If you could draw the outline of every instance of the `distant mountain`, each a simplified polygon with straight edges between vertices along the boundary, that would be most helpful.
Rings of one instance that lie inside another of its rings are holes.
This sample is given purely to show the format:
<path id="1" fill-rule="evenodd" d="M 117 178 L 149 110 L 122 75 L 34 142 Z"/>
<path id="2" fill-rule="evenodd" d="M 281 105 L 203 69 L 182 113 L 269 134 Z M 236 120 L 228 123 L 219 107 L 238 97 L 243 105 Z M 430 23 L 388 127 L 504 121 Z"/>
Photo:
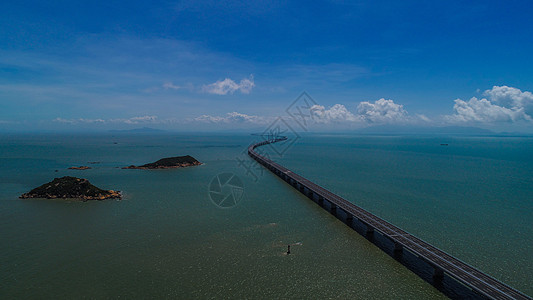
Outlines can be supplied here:
<path id="1" fill-rule="evenodd" d="M 465 135 L 494 135 L 495 132 L 485 129 L 474 127 L 449 126 L 441 127 L 428 127 L 406 126 L 401 126 L 383 125 L 381 126 L 377 126 L 369 127 L 357 130 L 356 132 L 362 134 L 442 134 Z"/>
<path id="2" fill-rule="evenodd" d="M 141 127 L 143 128 L 139 128 L 124 130 L 109 130 L 109 132 L 114 133 L 162 133 L 167 131 L 153 128 L 145 127 Z"/>

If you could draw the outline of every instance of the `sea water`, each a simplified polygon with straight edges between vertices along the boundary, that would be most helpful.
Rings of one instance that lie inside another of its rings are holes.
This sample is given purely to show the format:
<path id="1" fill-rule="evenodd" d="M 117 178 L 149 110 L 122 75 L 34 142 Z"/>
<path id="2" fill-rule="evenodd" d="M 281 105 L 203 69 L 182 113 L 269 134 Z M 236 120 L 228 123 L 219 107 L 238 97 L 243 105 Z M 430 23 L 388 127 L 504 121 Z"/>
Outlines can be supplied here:
<path id="1" fill-rule="evenodd" d="M 96 135 L 22 134 L 0 136 L 0 298 L 117 298 L 121 297 L 186 298 L 331 298 L 432 299 L 445 298 L 440 292 L 278 178 L 252 162 L 246 155 L 247 145 L 259 137 L 247 135 L 168 134 L 146 135 L 107 134 Z M 488 137 L 305 135 L 286 148 L 264 148 L 272 159 L 466 262 L 528 294 L 533 294 L 533 154 L 533 138 Z M 123 191 L 123 200 L 88 201 L 29 199 L 18 199 L 19 195 L 53 179 L 66 175 L 86 178 L 98 187 Z M 191 155 L 205 164 L 195 167 L 165 170 L 124 170 L 119 167 L 149 163 L 161 157 Z M 220 206 L 211 196 L 213 179 L 228 178 L 218 174 L 234 174 L 240 191 L 232 205 Z M 90 165 L 90 170 L 67 170 L 69 166 Z M 291 255 L 285 254 L 291 244 Z"/>

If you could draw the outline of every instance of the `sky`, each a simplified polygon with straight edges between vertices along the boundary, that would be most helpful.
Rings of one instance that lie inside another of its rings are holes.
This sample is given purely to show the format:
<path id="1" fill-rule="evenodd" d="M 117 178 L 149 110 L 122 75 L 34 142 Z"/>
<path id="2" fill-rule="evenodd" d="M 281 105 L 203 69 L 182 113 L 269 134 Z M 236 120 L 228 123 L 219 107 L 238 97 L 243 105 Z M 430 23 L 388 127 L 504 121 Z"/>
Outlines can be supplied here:
<path id="1" fill-rule="evenodd" d="M 371 126 L 474 126 L 498 131 L 533 132 L 533 20 L 533 2 L 529 1 L 290 1 L 41 1 L 7 0 L 0 3 L 0 130 L 99 130 L 149 127 L 172 130 L 229 130 L 267 127 L 280 117 L 300 125 L 290 110 L 300 106 L 310 118 L 301 129 L 309 131 L 355 130 Z"/>

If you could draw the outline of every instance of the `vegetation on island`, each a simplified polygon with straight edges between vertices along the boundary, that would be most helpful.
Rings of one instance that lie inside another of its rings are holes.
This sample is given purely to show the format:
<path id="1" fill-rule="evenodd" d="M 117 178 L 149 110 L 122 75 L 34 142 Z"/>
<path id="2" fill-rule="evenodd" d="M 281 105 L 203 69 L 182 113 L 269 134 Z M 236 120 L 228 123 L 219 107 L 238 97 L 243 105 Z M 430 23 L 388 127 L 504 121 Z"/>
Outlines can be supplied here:
<path id="1" fill-rule="evenodd" d="M 81 166 L 77 167 L 73 166 L 74 167 L 70 167 L 67 169 L 74 170 L 84 170 L 91 169 L 91 167 L 85 166 Z"/>
<path id="2" fill-rule="evenodd" d="M 52 181 L 35 188 L 29 192 L 21 195 L 20 199 L 31 198 L 39 198 L 54 199 L 61 198 L 65 199 L 68 198 L 79 199 L 83 201 L 92 200 L 121 199 L 122 196 L 120 191 L 106 190 L 101 189 L 93 185 L 86 179 L 78 178 L 69 176 L 65 176 L 60 178 L 56 178 Z"/>
<path id="3" fill-rule="evenodd" d="M 155 162 L 146 164 L 139 166 L 131 165 L 122 169 L 160 169 L 179 168 L 193 166 L 201 165 L 201 163 L 190 155 L 182 156 L 164 158 L 159 160 Z"/>

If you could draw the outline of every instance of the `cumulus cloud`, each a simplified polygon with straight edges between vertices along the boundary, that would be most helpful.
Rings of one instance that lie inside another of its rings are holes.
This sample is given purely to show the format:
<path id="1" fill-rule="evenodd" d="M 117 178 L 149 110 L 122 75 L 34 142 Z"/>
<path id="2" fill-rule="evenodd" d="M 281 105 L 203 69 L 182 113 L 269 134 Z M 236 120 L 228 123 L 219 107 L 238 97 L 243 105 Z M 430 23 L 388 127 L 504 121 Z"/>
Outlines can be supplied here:
<path id="1" fill-rule="evenodd" d="M 512 109 L 492 104 L 488 99 L 478 99 L 475 96 L 468 101 L 464 101 L 460 99 L 455 100 L 454 108 L 455 114 L 448 117 L 448 120 L 462 122 L 483 122 L 487 123 L 494 122 L 513 122 L 522 119 L 528 119 L 528 116 L 524 113 L 523 109 Z"/>
<path id="2" fill-rule="evenodd" d="M 225 80 L 220 80 L 214 83 L 208 85 L 204 85 L 202 90 L 207 93 L 221 95 L 233 94 L 235 91 L 239 91 L 244 94 L 249 94 L 255 85 L 254 80 L 252 75 L 248 78 L 243 79 L 238 83 L 228 78 L 223 79 Z"/>
<path id="3" fill-rule="evenodd" d="M 417 115 L 417 117 L 410 117 L 402 105 L 396 103 L 392 100 L 387 100 L 382 98 L 374 102 L 363 101 L 358 104 L 356 113 L 352 113 L 343 104 L 336 104 L 327 110 L 324 106 L 318 105 L 312 106 L 310 110 L 312 119 L 319 123 L 357 123 L 366 124 L 370 123 L 374 124 L 401 123 L 419 121 L 430 122 L 429 118 L 423 115 Z"/>
<path id="4" fill-rule="evenodd" d="M 357 108 L 357 112 L 362 119 L 371 123 L 387 123 L 402 122 L 407 120 L 408 116 L 407 111 L 403 109 L 403 105 L 397 104 L 392 100 L 388 100 L 381 98 L 373 103 L 369 102 L 361 102 Z"/>
<path id="5" fill-rule="evenodd" d="M 479 99 L 474 97 L 467 101 L 456 99 L 454 106 L 454 115 L 445 116 L 446 120 L 457 123 L 462 122 L 497 123 L 509 123 L 521 121 L 532 121 L 533 107 L 533 94 L 529 92 L 523 92 L 516 88 L 505 86 L 495 86 L 491 89 L 486 91 L 482 94 L 488 98 Z"/>
<path id="6" fill-rule="evenodd" d="M 348 110 L 344 105 L 340 104 L 334 104 L 331 108 L 327 109 L 323 106 L 319 105 L 314 105 L 310 108 L 311 118 L 319 123 L 329 123 L 334 122 L 332 123 L 347 122 L 355 122 L 361 120 Z"/>
<path id="7" fill-rule="evenodd" d="M 525 113 L 526 113 L 530 116 L 533 115 L 533 94 L 527 91 L 523 92 L 519 89 L 511 87 L 505 86 L 495 86 L 490 90 L 486 90 L 483 95 L 488 97 L 494 102 L 504 107 L 508 107 L 512 109 L 518 110 L 523 108 Z"/>

